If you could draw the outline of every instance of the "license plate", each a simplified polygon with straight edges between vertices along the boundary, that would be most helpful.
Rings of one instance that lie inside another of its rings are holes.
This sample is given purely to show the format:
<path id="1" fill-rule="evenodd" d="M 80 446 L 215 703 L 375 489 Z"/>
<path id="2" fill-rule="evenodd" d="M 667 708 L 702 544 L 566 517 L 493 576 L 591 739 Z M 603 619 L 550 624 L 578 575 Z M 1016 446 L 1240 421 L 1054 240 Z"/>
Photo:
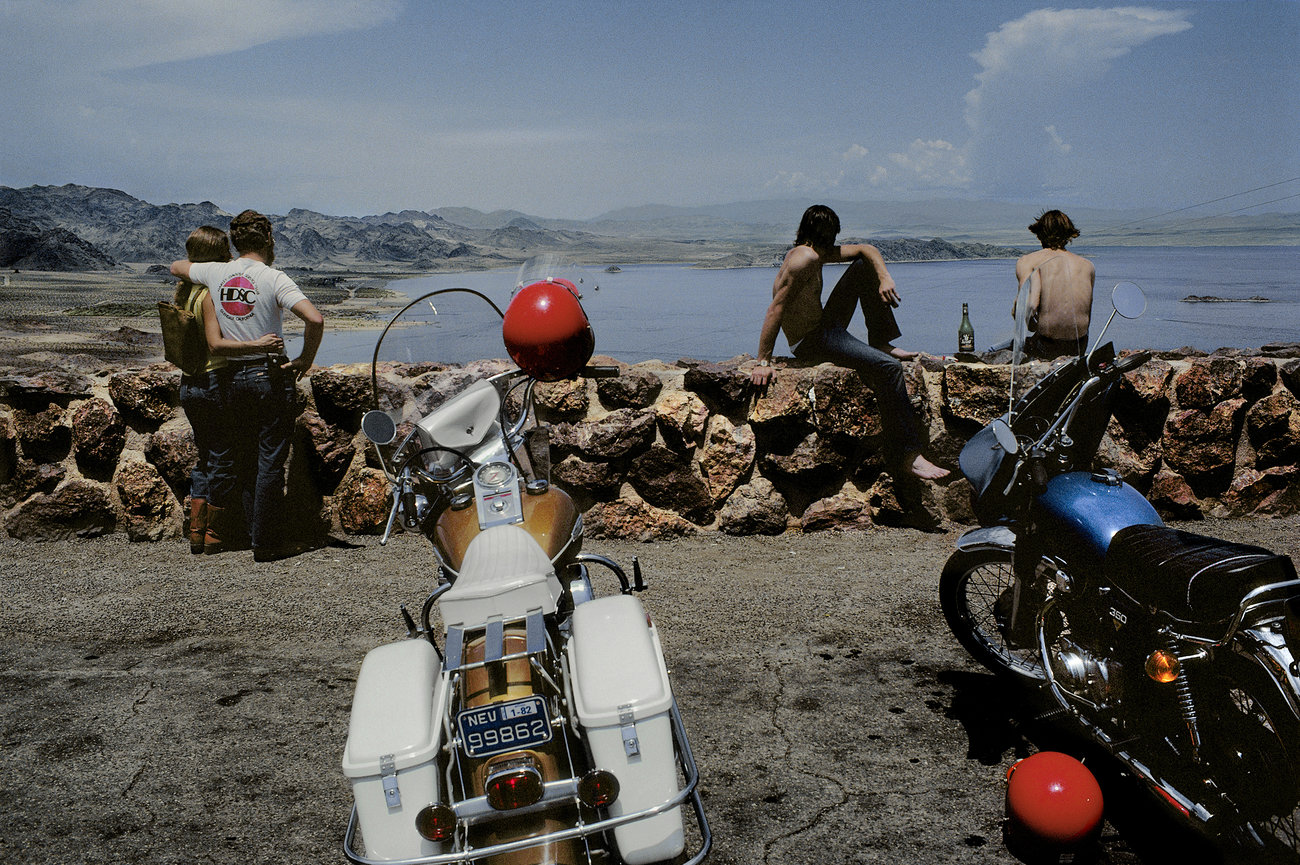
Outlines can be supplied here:
<path id="1" fill-rule="evenodd" d="M 479 758 L 516 750 L 534 748 L 549 741 L 552 736 L 544 698 L 537 696 L 464 710 L 457 714 L 457 723 L 463 748 L 468 757 Z"/>

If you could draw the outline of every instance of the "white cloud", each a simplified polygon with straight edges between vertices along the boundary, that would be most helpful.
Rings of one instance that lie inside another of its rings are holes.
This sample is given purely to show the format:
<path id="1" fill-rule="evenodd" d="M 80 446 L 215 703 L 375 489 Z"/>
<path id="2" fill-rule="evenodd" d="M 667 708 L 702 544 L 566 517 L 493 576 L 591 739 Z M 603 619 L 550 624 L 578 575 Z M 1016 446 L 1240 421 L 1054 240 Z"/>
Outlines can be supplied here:
<path id="1" fill-rule="evenodd" d="M 859 144 L 855 143 L 848 148 L 842 155 L 842 159 L 846 161 L 851 161 L 865 158 L 869 153 L 867 148 Z"/>
<path id="2" fill-rule="evenodd" d="M 1062 160 L 1084 156 L 1069 142 L 1070 124 L 1081 122 L 1071 115 L 1071 106 L 1083 90 L 1105 77 L 1115 62 L 1151 40 L 1190 29 L 1189 11 L 1134 7 L 1074 9 L 1039 9 L 1007 23 L 988 35 L 984 46 L 972 55 L 982 69 L 975 75 L 976 86 L 966 93 L 964 117 L 972 136 L 963 148 L 974 187 L 982 193 L 996 195 L 1013 188 L 1023 188 L 1046 184 L 1062 172 Z M 1045 136 L 1023 134 L 1032 129 L 1044 130 Z"/>
<path id="3" fill-rule="evenodd" d="M 905 152 L 889 153 L 889 160 L 921 184 L 931 188 L 963 188 L 969 185 L 971 179 L 965 153 L 950 142 L 942 140 L 924 140 L 918 139 L 913 141 Z"/>
<path id="4" fill-rule="evenodd" d="M 1108 9 L 1040 9 L 1002 25 L 998 31 L 989 34 L 984 48 L 972 55 L 982 69 L 976 76 L 977 86 L 965 95 L 967 124 L 977 132 L 1001 111 L 1010 97 L 1036 93 L 1039 100 L 1051 99 L 1062 91 L 1103 77 L 1114 61 L 1152 39 L 1190 29 L 1186 10 L 1169 11 L 1136 7 L 1120 7 Z"/>
<path id="5" fill-rule="evenodd" d="M 1059 134 L 1054 124 L 1050 124 L 1044 127 L 1053 148 L 1062 155 L 1067 154 L 1072 150 L 1072 145 L 1063 139 Z"/>
<path id="6" fill-rule="evenodd" d="M 207 0 L 201 3 L 172 0 L 134 0 L 110 3 L 99 0 L 10 0 L 0 7 L 0 18 L 9 46 L 17 46 L 21 60 L 51 69 L 74 69 L 81 73 L 141 67 L 161 62 L 224 55 L 286 38 L 300 38 L 358 30 L 394 20 L 404 4 L 403 0 Z"/>

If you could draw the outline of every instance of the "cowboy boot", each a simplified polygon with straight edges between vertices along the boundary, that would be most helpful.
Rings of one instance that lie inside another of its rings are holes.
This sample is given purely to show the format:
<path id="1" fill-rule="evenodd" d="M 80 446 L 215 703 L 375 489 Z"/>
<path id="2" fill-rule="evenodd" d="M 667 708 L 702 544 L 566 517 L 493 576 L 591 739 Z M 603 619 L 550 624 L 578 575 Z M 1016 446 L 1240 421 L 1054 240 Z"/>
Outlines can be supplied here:
<path id="1" fill-rule="evenodd" d="M 191 502 L 188 533 L 191 554 L 201 554 L 204 550 L 204 543 L 206 528 L 208 520 L 208 511 L 206 499 L 200 498 L 192 498 Z"/>
<path id="2" fill-rule="evenodd" d="M 225 528 L 224 523 L 224 508 L 214 506 L 210 504 L 207 507 L 207 520 L 202 549 L 204 554 L 214 554 L 222 552 L 223 548 L 222 534 Z"/>

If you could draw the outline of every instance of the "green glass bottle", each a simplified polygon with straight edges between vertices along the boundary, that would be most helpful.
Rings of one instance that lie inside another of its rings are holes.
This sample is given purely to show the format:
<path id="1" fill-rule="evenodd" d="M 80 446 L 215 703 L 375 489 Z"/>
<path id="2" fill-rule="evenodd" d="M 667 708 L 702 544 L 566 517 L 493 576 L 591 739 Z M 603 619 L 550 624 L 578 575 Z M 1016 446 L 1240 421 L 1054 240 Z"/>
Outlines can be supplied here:
<path id="1" fill-rule="evenodd" d="M 968 312 L 968 303 L 962 303 L 962 315 L 961 322 L 958 329 L 958 353 L 965 354 L 974 353 L 975 341 L 974 329 L 971 323 Z"/>

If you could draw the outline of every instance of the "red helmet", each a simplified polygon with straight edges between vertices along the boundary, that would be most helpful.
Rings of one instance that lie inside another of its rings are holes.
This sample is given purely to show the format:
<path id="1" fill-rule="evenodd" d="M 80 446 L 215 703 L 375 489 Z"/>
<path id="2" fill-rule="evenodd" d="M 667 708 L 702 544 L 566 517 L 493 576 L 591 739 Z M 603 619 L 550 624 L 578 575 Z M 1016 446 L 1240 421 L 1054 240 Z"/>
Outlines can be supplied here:
<path id="1" fill-rule="evenodd" d="M 1081 762 L 1063 753 L 1043 751 L 1017 762 L 1008 769 L 1006 802 L 1008 846 L 1025 857 L 1024 861 L 1045 862 L 1072 861 L 1075 854 L 1095 843 L 1100 831 L 1103 814 L 1102 792 L 1094 776 Z"/>
<path id="2" fill-rule="evenodd" d="M 503 337 L 509 355 L 523 371 L 540 381 L 552 381 L 573 377 L 584 367 L 594 351 L 594 335 L 587 317 L 579 301 L 576 287 L 572 282 L 562 279 L 548 279 L 525 286 L 516 293 L 505 313 L 503 323 Z"/>

